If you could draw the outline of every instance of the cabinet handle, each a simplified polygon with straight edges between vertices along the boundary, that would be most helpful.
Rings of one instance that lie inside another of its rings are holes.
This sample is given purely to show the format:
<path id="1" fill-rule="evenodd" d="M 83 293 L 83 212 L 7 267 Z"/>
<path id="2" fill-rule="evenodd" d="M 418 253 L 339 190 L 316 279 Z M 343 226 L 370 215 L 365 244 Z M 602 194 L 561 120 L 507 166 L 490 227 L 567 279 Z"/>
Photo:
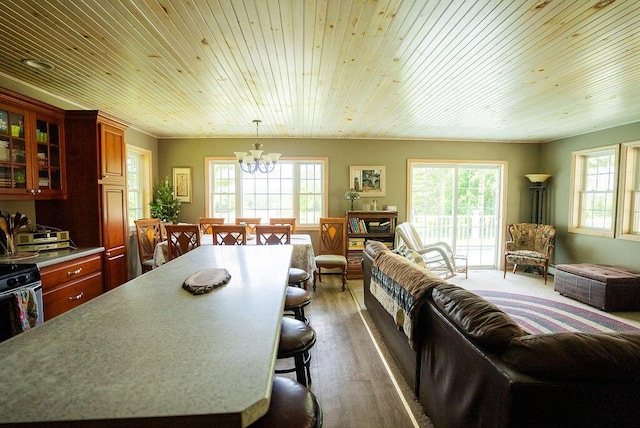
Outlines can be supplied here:
<path id="1" fill-rule="evenodd" d="M 72 301 L 79 300 L 83 297 L 84 293 L 82 290 L 78 295 L 69 297 L 69 301 Z"/>
<path id="2" fill-rule="evenodd" d="M 80 274 L 82 270 L 82 268 L 80 268 L 74 271 L 68 271 L 67 274 L 68 276 L 72 276 Z"/>
<path id="3" fill-rule="evenodd" d="M 105 180 L 109 178 L 109 176 L 107 175 L 103 175 L 103 179 Z"/>

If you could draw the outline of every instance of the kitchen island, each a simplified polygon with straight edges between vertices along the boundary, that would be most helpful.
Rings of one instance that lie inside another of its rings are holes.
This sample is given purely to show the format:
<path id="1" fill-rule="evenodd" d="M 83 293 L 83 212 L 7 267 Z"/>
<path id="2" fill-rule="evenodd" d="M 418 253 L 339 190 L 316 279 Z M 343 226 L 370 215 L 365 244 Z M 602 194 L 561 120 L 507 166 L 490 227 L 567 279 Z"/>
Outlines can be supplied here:
<path id="1" fill-rule="evenodd" d="M 34 422 L 84 426 L 247 426 L 267 412 L 278 345 L 280 325 L 292 252 L 291 245 L 275 246 L 202 246 L 29 331 L 0 344 L 0 423 Z M 185 279 L 197 271 L 214 267 L 227 269 L 231 276 L 229 283 L 202 295 L 193 295 L 181 288 Z"/>

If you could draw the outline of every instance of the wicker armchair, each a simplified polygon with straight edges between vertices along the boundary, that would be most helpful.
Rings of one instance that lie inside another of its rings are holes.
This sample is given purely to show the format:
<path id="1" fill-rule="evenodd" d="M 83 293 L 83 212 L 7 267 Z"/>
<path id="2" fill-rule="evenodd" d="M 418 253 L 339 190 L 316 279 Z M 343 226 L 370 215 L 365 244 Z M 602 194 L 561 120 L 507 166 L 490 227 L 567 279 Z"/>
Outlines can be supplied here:
<path id="1" fill-rule="evenodd" d="M 424 245 L 420 237 L 413 224 L 409 222 L 400 223 L 396 228 L 394 248 L 399 249 L 403 246 L 418 253 L 424 261 L 425 267 L 446 279 L 454 276 L 458 273 L 464 273 L 466 279 L 468 276 L 468 263 L 467 256 L 454 254 L 448 243 L 442 241 Z M 456 260 L 459 260 L 465 266 L 457 266 Z"/>

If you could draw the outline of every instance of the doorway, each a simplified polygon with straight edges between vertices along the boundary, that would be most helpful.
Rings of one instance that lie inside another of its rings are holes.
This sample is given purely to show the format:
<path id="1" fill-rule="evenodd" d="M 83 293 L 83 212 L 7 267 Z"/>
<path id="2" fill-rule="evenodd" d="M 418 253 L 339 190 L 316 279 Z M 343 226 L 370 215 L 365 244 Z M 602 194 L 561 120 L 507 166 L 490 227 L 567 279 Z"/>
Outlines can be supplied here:
<path id="1" fill-rule="evenodd" d="M 409 178 L 408 201 L 408 221 L 413 223 L 424 244 L 444 241 L 450 245 L 454 253 L 467 255 L 469 267 L 478 268 L 497 268 L 499 264 L 499 255 L 501 232 L 501 217 L 503 201 L 504 180 L 504 163 L 451 163 L 439 161 L 417 160 L 409 160 L 408 167 Z"/>

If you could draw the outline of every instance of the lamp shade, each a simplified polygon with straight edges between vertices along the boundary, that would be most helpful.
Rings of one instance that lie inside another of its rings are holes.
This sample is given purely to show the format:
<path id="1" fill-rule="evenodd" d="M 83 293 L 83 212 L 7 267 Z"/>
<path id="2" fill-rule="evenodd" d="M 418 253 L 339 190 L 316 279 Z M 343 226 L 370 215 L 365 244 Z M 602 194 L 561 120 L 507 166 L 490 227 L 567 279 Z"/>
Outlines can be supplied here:
<path id="1" fill-rule="evenodd" d="M 524 176 L 526 177 L 533 183 L 541 183 L 547 180 L 547 179 L 552 176 L 548 174 L 528 174 Z"/>

